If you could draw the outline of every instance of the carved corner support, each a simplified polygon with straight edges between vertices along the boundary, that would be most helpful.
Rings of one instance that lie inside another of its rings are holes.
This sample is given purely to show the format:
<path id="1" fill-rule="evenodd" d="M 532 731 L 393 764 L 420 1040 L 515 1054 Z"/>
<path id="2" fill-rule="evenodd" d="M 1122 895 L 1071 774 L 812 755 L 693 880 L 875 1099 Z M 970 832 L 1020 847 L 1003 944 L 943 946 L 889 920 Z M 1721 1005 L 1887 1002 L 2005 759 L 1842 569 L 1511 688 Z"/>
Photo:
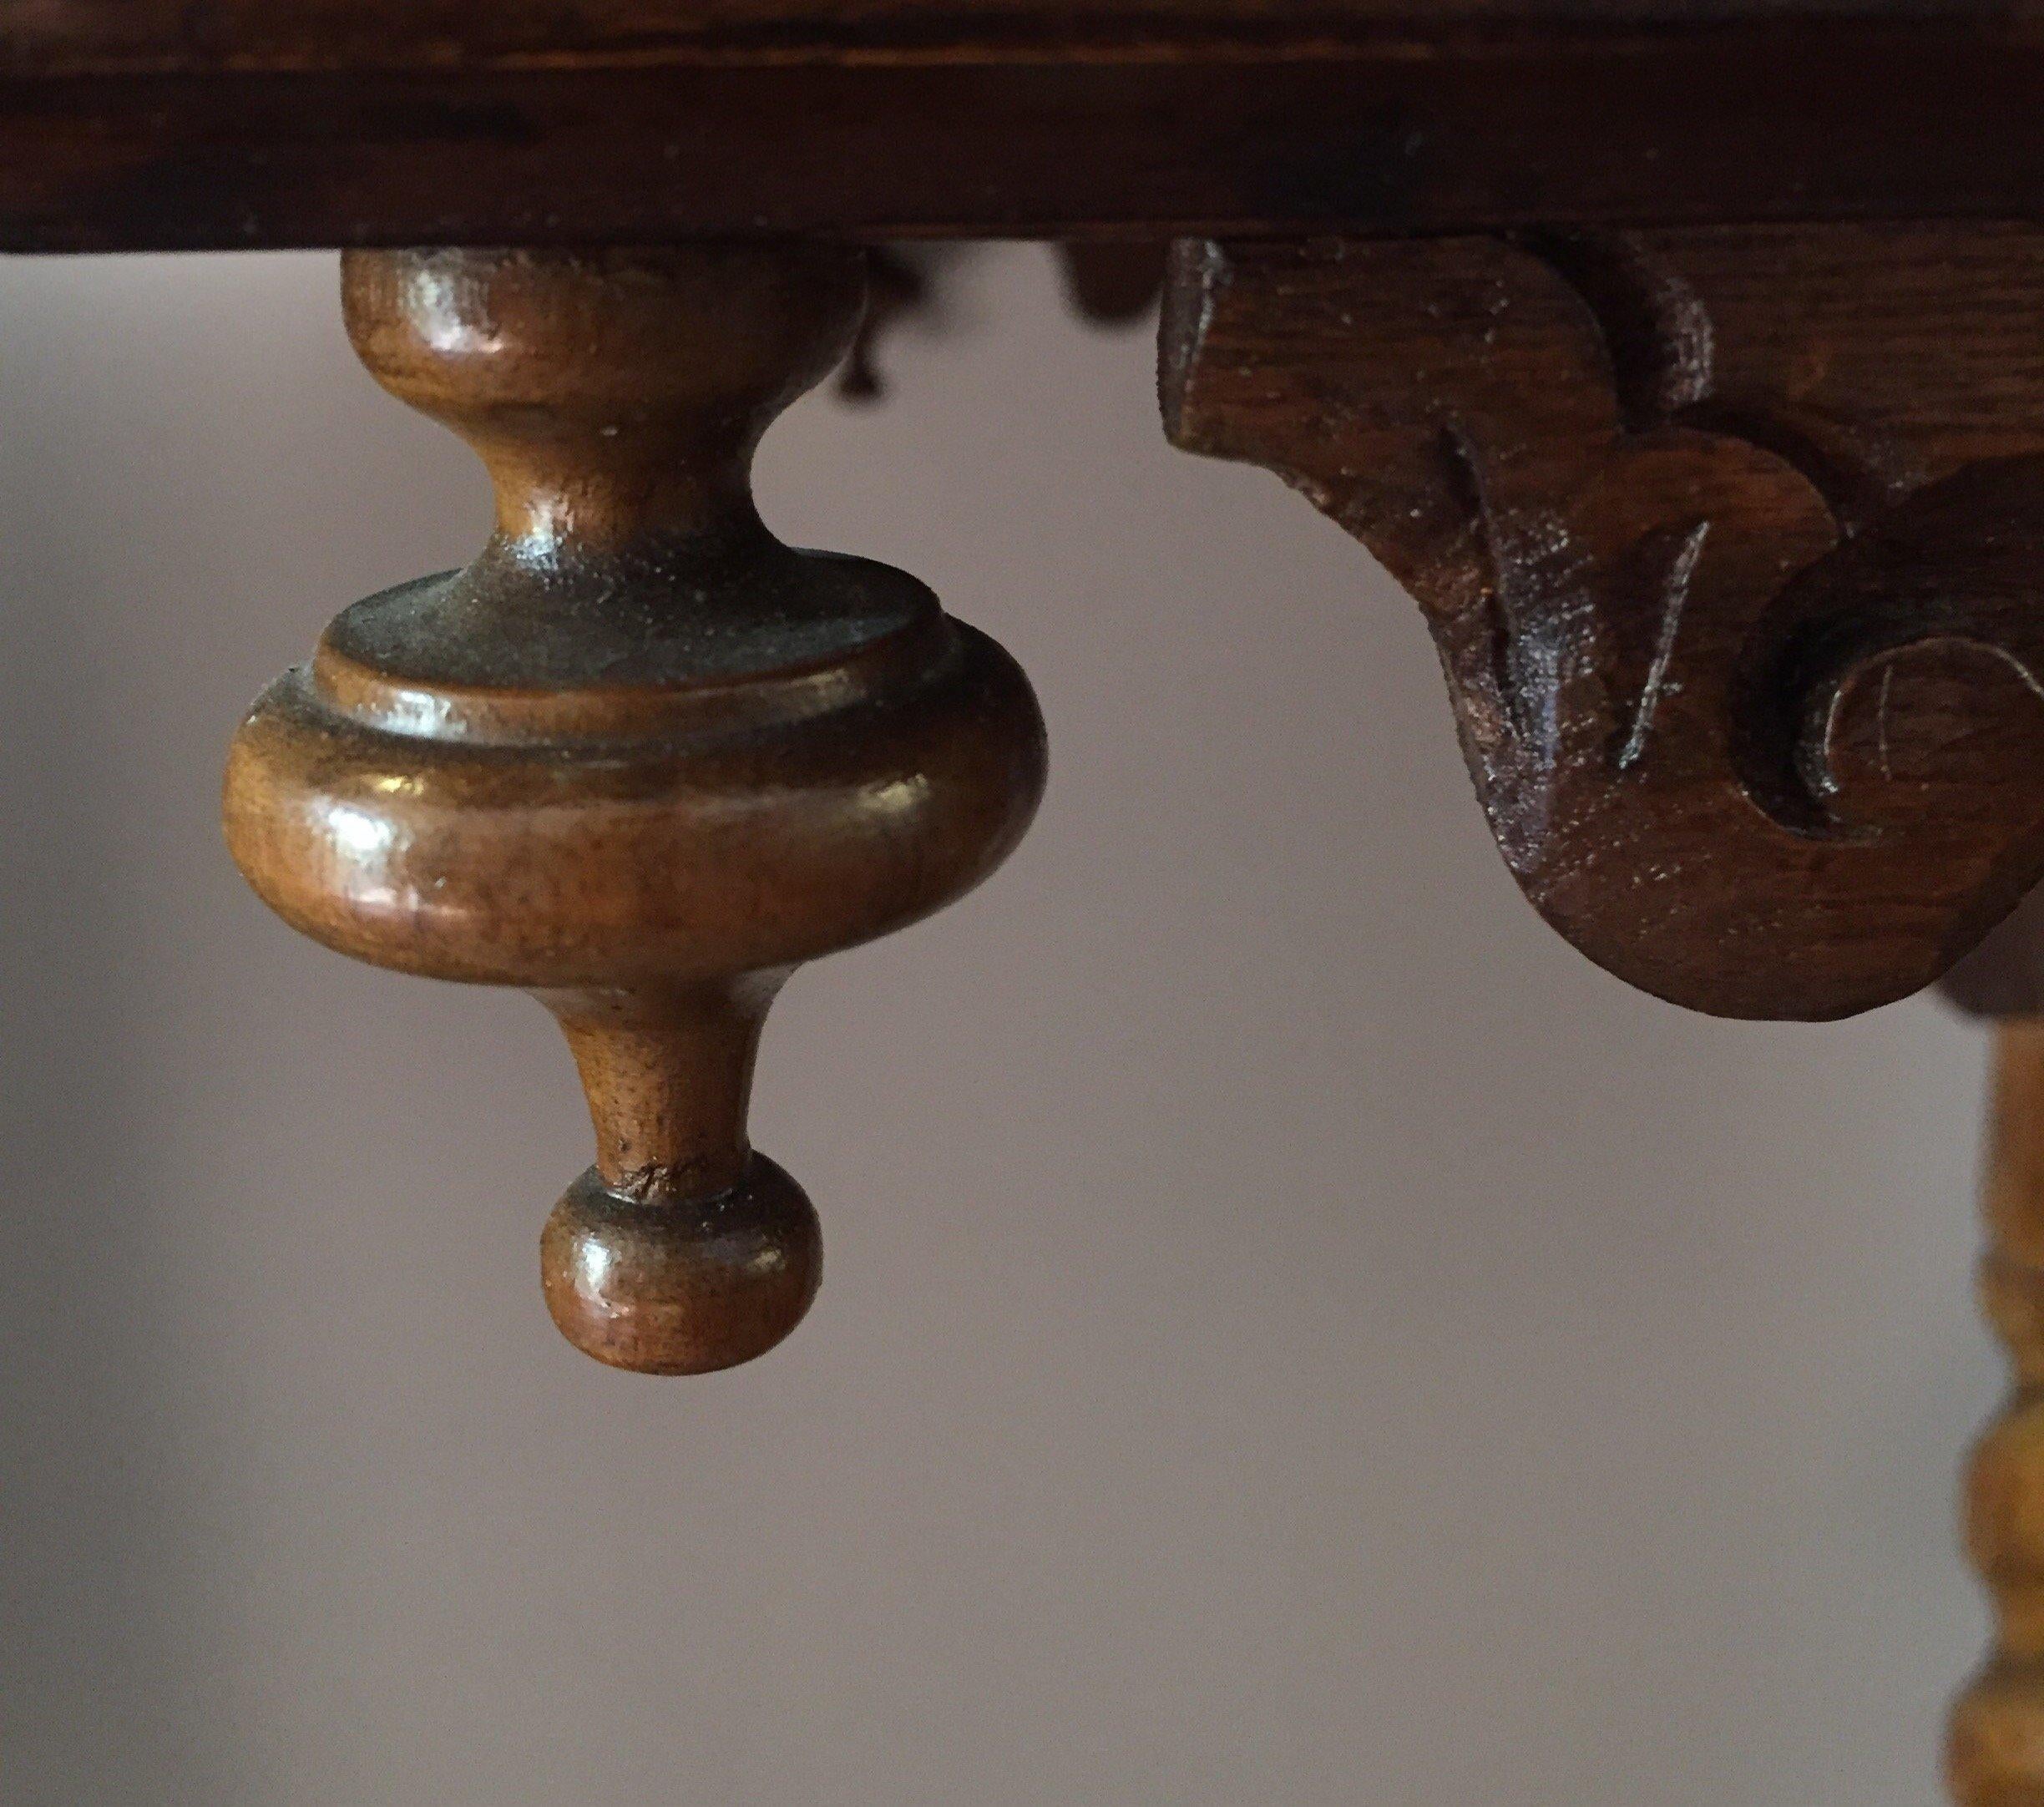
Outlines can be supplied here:
<path id="1" fill-rule="evenodd" d="M 387 390 L 457 431 L 484 459 L 497 492 L 497 530 L 473 564 L 361 601 L 332 622 L 310 661 L 261 696 L 235 740 L 225 787 L 228 843 L 254 888 L 291 924 L 345 954 L 426 976 L 525 987 L 551 1007 L 570 1040 L 596 1126 L 597 1162 L 563 1197 L 543 1237 L 543 1282 L 552 1314 L 572 1342 L 606 1363 L 655 1374 L 710 1371 L 763 1354 L 801 1319 L 821 1274 L 818 1223 L 800 1187 L 748 1144 L 745 1121 L 756 1047 L 773 995 L 796 965 L 907 924 L 959 896 L 989 873 L 1025 832 L 1045 782 L 1044 728 L 1026 679 L 994 642 L 947 617 L 922 584 L 883 564 L 782 545 L 754 511 L 748 476 L 753 448 L 774 415 L 825 375 L 850 344 L 864 293 L 859 253 L 827 246 L 765 243 L 650 251 L 352 252 L 343 265 L 346 319 L 357 351 Z"/>
<path id="2" fill-rule="evenodd" d="M 1509 867 L 1542 915 L 1587 957 L 1647 991 L 1723 1016 L 1829 1019 L 1906 995 L 1933 980 L 2018 900 L 2044 868 L 2044 229 L 1977 224 L 1690 230 L 1541 239 L 1179 245 L 1166 291 L 1161 377 L 1168 433 L 1184 448 L 1272 468 L 1358 539 L 1418 600 L 1436 641 L 1477 794 Z"/>

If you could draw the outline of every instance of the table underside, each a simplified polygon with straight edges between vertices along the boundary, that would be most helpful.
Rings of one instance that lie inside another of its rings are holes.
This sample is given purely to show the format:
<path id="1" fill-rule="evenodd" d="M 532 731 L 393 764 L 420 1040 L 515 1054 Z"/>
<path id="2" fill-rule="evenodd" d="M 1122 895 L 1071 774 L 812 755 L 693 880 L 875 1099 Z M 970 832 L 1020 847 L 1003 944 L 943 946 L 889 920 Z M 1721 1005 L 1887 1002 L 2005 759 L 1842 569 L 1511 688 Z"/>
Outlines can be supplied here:
<path id="1" fill-rule="evenodd" d="M 1260 0 L 809 3 L 783 0 L 621 0 L 564 6 L 213 5 L 17 0 L 0 13 L 0 246 L 20 251 L 255 247 L 424 242 L 627 242 L 774 230 L 861 237 L 1445 232 L 1558 225 L 2031 216 L 2044 197 L 2044 44 L 2026 8 L 1866 0 L 1828 4 L 1353 0 L 1303 7 Z"/>

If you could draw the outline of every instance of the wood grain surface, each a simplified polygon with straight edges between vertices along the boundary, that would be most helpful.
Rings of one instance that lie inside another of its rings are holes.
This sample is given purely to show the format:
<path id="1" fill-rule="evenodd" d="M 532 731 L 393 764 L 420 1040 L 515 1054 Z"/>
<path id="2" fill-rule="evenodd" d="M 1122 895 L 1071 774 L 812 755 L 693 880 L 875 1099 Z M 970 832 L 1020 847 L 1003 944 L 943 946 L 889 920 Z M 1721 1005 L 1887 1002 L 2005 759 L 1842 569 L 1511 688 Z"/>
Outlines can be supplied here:
<path id="1" fill-rule="evenodd" d="M 868 0 L 868 3 L 382 5 L 353 0 L 307 6 L 15 0 L 0 15 L 0 248 L 54 250 L 460 243 L 640 243 L 719 233 L 1152 238 L 1191 233 L 1450 231 L 1535 225 L 2033 215 L 2044 206 L 2044 49 L 2027 7 L 1824 0 L 1609 3 L 1231 0 L 1050 6 L 1022 0 Z"/>
<path id="2" fill-rule="evenodd" d="M 1541 31 L 1816 21 L 1829 24 L 1944 23 L 1990 30 L 2030 23 L 2044 8 L 1983 0 L 515 0 L 481 7 L 468 0 L 10 0 L 0 8 L 0 67 L 46 70 L 286 68 L 417 65 L 471 67 L 508 61 L 559 65 L 600 58 L 827 58 L 863 55 L 962 57 L 1028 47 L 1060 57 L 1256 49 L 1303 53 L 1394 38 L 1425 43 L 1459 28 L 1506 25 Z"/>
<path id="3" fill-rule="evenodd" d="M 2007 912 L 2044 868 L 2044 231 L 1929 224 L 1286 245 L 1183 245 L 1166 302 L 1164 392 L 1171 432 L 1186 448 L 1272 466 L 1360 539 L 1419 600 L 1439 645 L 1469 764 L 1500 849 L 1531 901 L 1584 954 L 1646 990 L 1716 1015 L 1824 1018 L 1868 1008 L 1926 985 Z"/>

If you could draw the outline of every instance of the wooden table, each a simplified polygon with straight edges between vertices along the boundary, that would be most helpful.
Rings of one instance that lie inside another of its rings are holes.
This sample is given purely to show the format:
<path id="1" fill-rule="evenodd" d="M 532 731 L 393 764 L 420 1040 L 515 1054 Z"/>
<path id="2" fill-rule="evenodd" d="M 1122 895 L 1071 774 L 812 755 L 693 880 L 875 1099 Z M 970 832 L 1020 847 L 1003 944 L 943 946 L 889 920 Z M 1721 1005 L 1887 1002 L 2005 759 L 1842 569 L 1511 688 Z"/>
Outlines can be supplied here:
<path id="1" fill-rule="evenodd" d="M 358 603 L 258 703 L 236 737 L 225 789 L 230 846 L 256 889 L 291 923 L 342 950 L 414 972 L 532 990 L 562 1020 L 590 1099 L 599 1154 L 547 1225 L 542 1278 L 563 1331 L 600 1359 L 655 1373 L 703 1372 L 763 1354 L 801 1319 L 821 1273 L 818 1220 L 798 1184 L 746 1140 L 751 1064 L 768 1005 L 797 964 L 914 920 L 988 876 L 1027 828 L 1046 769 L 1041 718 L 1017 666 L 900 571 L 780 545 L 751 508 L 749 458 L 774 415 L 842 360 L 858 329 L 869 247 L 909 239 L 1028 236 L 1170 250 L 1162 316 L 1162 413 L 1181 447 L 1271 467 L 1369 547 L 1421 604 L 1483 808 L 1529 901 L 1589 959 L 1677 1005 L 1732 1016 L 1837 1018 L 1935 983 L 2044 874 L 2044 9 L 1970 0 L 0 0 L 0 246 L 18 251 L 341 246 L 348 328 L 372 376 L 472 443 L 496 483 L 497 527 L 473 564 Z M 2001 1610 L 1998 1650 L 1955 1713 L 1950 1773 L 1971 1807 L 2044 1801 L 2044 1128 L 2043 931 L 2013 926 L 1961 972 L 1960 991 L 2005 1028 L 1987 1301 L 2015 1355 L 2019 1390 L 1976 1464 L 1972 1542 Z M 1108 287 L 1143 251 L 1077 254 Z"/>

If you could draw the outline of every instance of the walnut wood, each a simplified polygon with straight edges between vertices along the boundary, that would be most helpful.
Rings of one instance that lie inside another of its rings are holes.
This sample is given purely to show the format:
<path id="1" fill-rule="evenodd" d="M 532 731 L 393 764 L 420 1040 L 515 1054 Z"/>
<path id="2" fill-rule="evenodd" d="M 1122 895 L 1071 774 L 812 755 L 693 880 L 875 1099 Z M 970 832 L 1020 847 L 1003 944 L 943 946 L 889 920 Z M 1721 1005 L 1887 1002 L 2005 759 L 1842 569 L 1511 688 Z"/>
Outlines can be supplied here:
<path id="1" fill-rule="evenodd" d="M 313 659 L 265 693 L 235 738 L 225 786 L 227 838 L 250 883 L 288 922 L 344 953 L 428 976 L 524 986 L 551 1006 L 569 1036 L 591 1104 L 599 1158 L 558 1206 L 543 1241 L 543 1281 L 556 1322 L 591 1355 L 649 1373 L 702 1372 L 756 1356 L 792 1329 L 814 1293 L 822 1259 L 814 1212 L 794 1182 L 747 1146 L 745 1113 L 759 1030 L 775 992 L 797 964 L 900 927 L 958 896 L 990 871 L 1024 831 L 1044 779 L 1043 729 L 1025 679 L 993 642 L 949 619 L 914 579 L 868 561 L 785 548 L 760 523 L 746 480 L 753 448 L 770 419 L 842 356 L 859 316 L 860 254 L 827 246 L 757 243 L 601 253 L 463 251 L 352 254 L 345 262 L 345 311 L 357 350 L 387 389 L 458 431 L 483 457 L 496 487 L 497 530 L 468 569 L 368 598 L 335 620 Z"/>
<path id="2" fill-rule="evenodd" d="M 2044 52 L 2030 8 L 1976 0 L 865 0 L 833 3 L 615 0 L 608 4 L 185 4 L 182 0 L 11 0 L 0 18 L 0 248 L 113 249 L 473 242 L 631 243 L 762 230 L 863 236 L 1161 236 L 1291 230 L 1450 231 L 1507 227 L 1919 215 L 2026 216 L 2044 207 Z"/>
<path id="3" fill-rule="evenodd" d="M 2009 1021 L 1997 1030 L 1996 1083 L 1985 1202 L 1990 1244 L 1979 1277 L 1983 1308 L 2010 1354 L 2012 1394 L 1976 1450 L 1967 1486 L 1967 1545 L 1988 1588 L 1996 1618 L 1996 1642 L 1990 1661 L 1954 1707 L 1948 1749 L 1949 1781 L 1961 1807 L 2031 1807 L 2044 1796 L 2044 1021 Z"/>
<path id="4" fill-rule="evenodd" d="M 1583 953 L 1638 986 L 1696 1009 L 1734 1016 L 1836 1017 L 1925 985 L 2010 908 L 2044 868 L 2044 623 L 2035 600 L 2044 554 L 2044 233 L 2031 227 L 1910 225 L 1654 232 L 1541 240 L 1181 246 L 1166 307 L 1163 378 L 1169 430 L 1187 448 L 1270 465 L 1368 545 L 1419 600 L 1439 645 L 1469 764 L 1500 848 L 1530 900 Z"/>
<path id="5" fill-rule="evenodd" d="M 2044 15 L 2044 8 L 2016 0 L 501 0 L 481 8 L 465 0 L 214 0 L 201 9 L 187 0 L 8 0 L 0 9 L 6 35 L 0 63 L 17 67 L 70 68 L 139 66 L 204 70 L 225 65 L 471 64 L 507 59 L 705 53 L 802 54 L 944 52 L 1006 43 L 1067 54 L 1248 43 L 1331 44 L 1389 30 L 1413 32 L 1500 22 L 1526 28 L 1597 25 L 1656 28 L 1821 17 L 1844 27 L 1861 22 L 2023 23 Z"/>

